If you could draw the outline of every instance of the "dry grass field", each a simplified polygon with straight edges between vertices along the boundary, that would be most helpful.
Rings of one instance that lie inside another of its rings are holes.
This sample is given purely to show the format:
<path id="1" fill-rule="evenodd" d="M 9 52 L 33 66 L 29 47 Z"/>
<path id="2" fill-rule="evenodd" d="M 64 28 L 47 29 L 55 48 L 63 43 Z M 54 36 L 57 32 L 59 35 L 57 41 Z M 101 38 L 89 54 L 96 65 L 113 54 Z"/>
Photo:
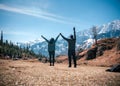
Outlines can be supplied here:
<path id="1" fill-rule="evenodd" d="M 120 73 L 108 72 L 104 71 L 110 67 L 108 67 L 86 66 L 80 65 L 76 68 L 73 67 L 69 69 L 67 64 L 61 64 L 63 63 L 58 64 L 58 63 L 53 66 L 49 66 L 49 63 L 41 63 L 37 60 L 36 59 L 32 60 L 15 60 L 17 61 L 9 60 L 4 60 L 0 59 L 0 86 L 120 86 Z"/>

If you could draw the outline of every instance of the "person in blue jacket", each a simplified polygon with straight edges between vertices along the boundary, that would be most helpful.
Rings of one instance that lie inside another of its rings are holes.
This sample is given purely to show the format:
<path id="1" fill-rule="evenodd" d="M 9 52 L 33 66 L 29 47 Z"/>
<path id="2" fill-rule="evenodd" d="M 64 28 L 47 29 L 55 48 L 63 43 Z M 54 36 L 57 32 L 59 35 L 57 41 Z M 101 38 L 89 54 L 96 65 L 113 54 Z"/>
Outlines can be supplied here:
<path id="1" fill-rule="evenodd" d="M 75 26 L 73 29 L 74 33 L 74 37 L 73 35 L 70 35 L 70 38 L 68 38 L 64 37 L 60 32 L 60 34 L 64 40 L 65 39 L 68 43 L 68 57 L 69 63 L 69 67 L 71 67 L 71 61 L 73 57 L 73 60 L 75 69 L 77 65 L 76 62 L 75 48 L 76 42 L 76 37 Z"/>
<path id="2" fill-rule="evenodd" d="M 57 39 L 52 38 L 49 40 L 48 40 L 43 36 L 41 34 L 41 36 L 48 44 L 48 50 L 49 54 L 50 66 L 53 66 L 51 64 L 52 62 L 54 67 L 55 57 L 55 44 L 60 35 L 60 34 L 55 38 Z"/>

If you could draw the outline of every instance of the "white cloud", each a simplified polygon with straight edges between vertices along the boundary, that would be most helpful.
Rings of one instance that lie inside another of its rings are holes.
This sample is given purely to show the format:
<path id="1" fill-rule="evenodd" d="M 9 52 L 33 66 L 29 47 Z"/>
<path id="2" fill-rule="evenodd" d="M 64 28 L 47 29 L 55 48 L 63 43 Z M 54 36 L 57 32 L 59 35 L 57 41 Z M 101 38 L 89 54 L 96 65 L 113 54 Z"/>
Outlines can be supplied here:
<path id="1" fill-rule="evenodd" d="M 61 16 L 53 14 L 53 13 L 46 12 L 41 9 L 37 10 L 35 10 L 28 8 L 30 9 L 26 8 L 18 8 L 12 7 L 2 4 L 0 4 L 0 9 L 3 10 L 7 11 L 14 12 L 27 15 L 36 17 L 48 20 L 61 23 L 66 24 L 71 24 L 75 25 L 77 24 L 70 21 L 70 20 Z"/>

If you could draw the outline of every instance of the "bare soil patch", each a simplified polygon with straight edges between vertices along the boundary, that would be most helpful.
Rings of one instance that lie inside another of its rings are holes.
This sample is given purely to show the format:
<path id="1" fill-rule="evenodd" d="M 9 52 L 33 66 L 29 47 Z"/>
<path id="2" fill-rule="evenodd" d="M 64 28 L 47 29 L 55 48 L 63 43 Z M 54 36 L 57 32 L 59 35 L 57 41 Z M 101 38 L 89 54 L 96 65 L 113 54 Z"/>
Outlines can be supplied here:
<path id="1" fill-rule="evenodd" d="M 0 59 L 0 86 L 120 86 L 120 73 L 108 72 L 104 71 L 110 67 L 104 67 L 88 66 L 80 65 L 76 67 L 78 68 L 71 67 L 73 68 L 68 68 L 68 66 L 69 65 L 60 63 L 61 64 L 55 64 L 55 66 L 49 66 L 49 63 L 41 63 L 37 60 L 36 59 L 30 60 L 15 60 L 17 61 L 9 60 L 4 60 Z"/>

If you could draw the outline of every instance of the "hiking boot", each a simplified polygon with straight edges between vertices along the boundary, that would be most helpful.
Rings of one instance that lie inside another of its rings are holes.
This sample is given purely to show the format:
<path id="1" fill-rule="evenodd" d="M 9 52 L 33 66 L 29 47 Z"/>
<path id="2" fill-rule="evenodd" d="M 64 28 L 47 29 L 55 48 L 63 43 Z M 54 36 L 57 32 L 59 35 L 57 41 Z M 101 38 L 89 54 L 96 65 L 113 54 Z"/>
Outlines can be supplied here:
<path id="1" fill-rule="evenodd" d="M 74 66 L 74 68 L 77 68 L 77 66 Z"/>

